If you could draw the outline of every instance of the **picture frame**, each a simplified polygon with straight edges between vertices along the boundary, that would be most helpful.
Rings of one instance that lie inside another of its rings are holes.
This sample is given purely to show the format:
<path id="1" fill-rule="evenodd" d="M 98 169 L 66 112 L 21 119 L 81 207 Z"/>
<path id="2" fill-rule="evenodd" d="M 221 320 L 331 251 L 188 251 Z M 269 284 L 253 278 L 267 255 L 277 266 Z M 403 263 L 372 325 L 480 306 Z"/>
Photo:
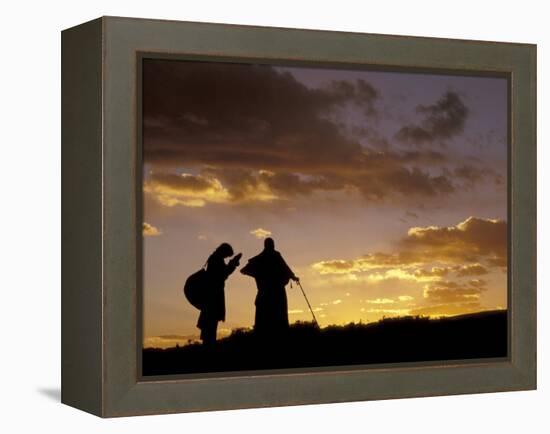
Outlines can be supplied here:
<path id="1" fill-rule="evenodd" d="M 108 417 L 276 406 L 536 389 L 536 45 L 383 35 L 109 17 L 102 18 L 62 31 L 62 403 L 102 417 Z M 140 168 L 140 65 L 144 55 L 165 59 L 230 59 L 244 62 L 283 63 L 291 65 L 344 65 L 382 69 L 506 75 L 509 81 L 508 205 L 509 222 L 508 315 L 509 345 L 507 358 L 391 364 L 243 372 L 146 379 L 141 376 L 141 263 Z"/>

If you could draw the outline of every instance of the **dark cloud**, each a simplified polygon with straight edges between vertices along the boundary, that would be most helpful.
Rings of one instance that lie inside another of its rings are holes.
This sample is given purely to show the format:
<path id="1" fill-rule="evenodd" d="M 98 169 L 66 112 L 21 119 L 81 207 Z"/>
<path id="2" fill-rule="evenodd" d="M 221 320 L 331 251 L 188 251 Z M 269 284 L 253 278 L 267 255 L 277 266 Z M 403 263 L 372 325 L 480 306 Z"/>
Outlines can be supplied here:
<path id="1" fill-rule="evenodd" d="M 472 166 L 468 165 L 464 165 L 459 167 L 454 170 L 454 174 L 459 178 L 463 179 L 468 182 L 472 184 L 480 180 L 483 176 L 487 174 L 487 169 L 482 169 Z"/>
<path id="2" fill-rule="evenodd" d="M 448 90 L 437 102 L 431 105 L 421 105 L 417 106 L 416 110 L 423 118 L 420 124 L 412 124 L 403 126 L 396 135 L 397 139 L 403 142 L 418 145 L 442 141 L 450 138 L 459 134 L 463 131 L 469 113 L 470 112 L 457 93 Z"/>
<path id="3" fill-rule="evenodd" d="M 354 82 L 334 81 L 324 89 L 311 89 L 300 83 L 289 72 L 281 72 L 264 65 L 247 65 L 224 63 L 156 61 L 145 61 L 144 68 L 143 106 L 144 114 L 144 155 L 147 162 L 188 166 L 195 163 L 232 165 L 242 167 L 299 169 L 311 166 L 313 161 L 320 168 L 342 163 L 347 164 L 361 154 L 361 147 L 357 142 L 342 135 L 336 123 L 327 118 L 348 104 L 363 108 L 366 113 L 373 113 L 377 92 L 371 85 L 361 80 Z"/>
<path id="4" fill-rule="evenodd" d="M 378 98 L 379 94 L 377 90 L 369 83 L 361 79 L 359 79 L 353 82 L 342 80 L 332 80 L 326 90 L 345 102 L 351 102 L 362 109 L 366 115 L 375 115 L 377 111 L 374 105 L 374 101 Z"/>
<path id="5" fill-rule="evenodd" d="M 442 166 L 446 161 L 444 154 L 430 150 L 391 150 L 386 140 L 372 131 L 370 120 L 376 116 L 379 92 L 365 80 L 334 80 L 322 88 L 308 88 L 289 73 L 265 65 L 147 60 L 143 70 L 144 159 L 154 170 L 173 171 L 181 167 L 198 169 L 203 179 L 188 179 L 169 184 L 173 193 L 180 189 L 189 190 L 188 183 L 195 182 L 192 189 L 208 188 L 211 181 L 219 181 L 232 201 L 245 201 L 250 193 L 262 188 L 261 198 L 285 199 L 321 191 L 354 190 L 369 200 L 384 200 L 395 197 L 435 197 L 455 192 L 451 172 L 444 173 Z M 340 119 L 348 114 L 351 107 L 355 117 L 362 116 L 364 142 L 343 128 Z M 452 98 L 448 95 L 434 106 L 453 113 L 452 102 L 444 102 Z M 435 109 L 430 106 L 418 109 L 435 120 L 440 118 Z M 439 131 L 441 121 L 429 121 Z M 169 178 L 158 179 L 154 182 L 166 184 Z"/>
<path id="6" fill-rule="evenodd" d="M 401 167 L 383 174 L 377 179 L 371 179 L 361 185 L 361 190 L 365 197 L 372 199 L 382 199 L 387 193 L 388 186 L 391 186 L 398 192 L 405 195 L 417 195 L 431 197 L 454 192 L 455 188 L 450 180 L 443 175 L 433 176 L 427 172 L 415 167 L 412 169 Z"/>
<path id="7" fill-rule="evenodd" d="M 504 177 L 489 167 L 479 167 L 467 164 L 465 164 L 455 168 L 451 174 L 446 174 L 447 176 L 451 176 L 457 180 L 462 181 L 462 185 L 466 188 L 471 188 L 483 181 L 489 178 L 496 185 L 502 185 L 504 182 Z"/>

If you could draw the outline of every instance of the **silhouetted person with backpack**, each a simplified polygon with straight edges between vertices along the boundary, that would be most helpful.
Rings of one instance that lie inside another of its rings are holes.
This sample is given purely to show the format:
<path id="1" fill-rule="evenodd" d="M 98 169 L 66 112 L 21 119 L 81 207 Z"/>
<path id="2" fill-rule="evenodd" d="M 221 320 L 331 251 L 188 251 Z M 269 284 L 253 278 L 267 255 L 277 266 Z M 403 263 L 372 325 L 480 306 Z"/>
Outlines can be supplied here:
<path id="1" fill-rule="evenodd" d="M 206 268 L 206 283 L 205 292 L 198 321 L 197 326 L 201 331 L 200 338 L 205 345 L 211 345 L 215 343 L 218 323 L 220 321 L 225 321 L 225 281 L 230 274 L 232 274 L 238 265 L 242 254 L 235 255 L 226 265 L 225 259 L 234 255 L 232 247 L 227 243 L 222 243 L 210 256 L 207 261 Z"/>
<path id="2" fill-rule="evenodd" d="M 271 335 L 279 335 L 285 332 L 289 326 L 287 301 L 287 297 L 285 287 L 290 279 L 297 281 L 299 280 L 291 269 L 286 263 L 279 252 L 275 250 L 275 244 L 273 238 L 266 238 L 264 242 L 264 250 L 258 255 L 250 259 L 245 267 L 241 268 L 241 273 L 252 277 L 255 279 L 258 291 L 255 302 L 256 308 L 254 329 L 258 334 Z"/>

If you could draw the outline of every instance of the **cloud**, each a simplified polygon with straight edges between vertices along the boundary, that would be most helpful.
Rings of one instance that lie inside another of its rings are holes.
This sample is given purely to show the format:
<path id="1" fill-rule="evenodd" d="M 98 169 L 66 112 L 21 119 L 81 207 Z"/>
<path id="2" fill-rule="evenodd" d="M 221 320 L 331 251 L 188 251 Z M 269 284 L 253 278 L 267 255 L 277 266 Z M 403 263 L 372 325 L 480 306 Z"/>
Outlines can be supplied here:
<path id="1" fill-rule="evenodd" d="M 364 281 L 379 282 L 391 280 L 403 280 L 421 282 L 428 282 L 440 279 L 439 277 L 423 276 L 417 275 L 414 267 L 402 268 L 382 264 L 370 263 L 363 258 L 359 258 L 355 260 L 345 261 L 341 260 L 329 261 L 323 261 L 312 264 L 312 267 L 322 275 L 345 275 L 349 280 L 356 281 Z M 358 273 L 364 274 L 358 277 Z"/>
<path id="2" fill-rule="evenodd" d="M 369 304 L 381 305 L 394 304 L 401 302 L 406 302 L 414 300 L 414 297 L 406 295 L 401 295 L 403 296 L 399 296 L 396 298 L 384 298 L 368 299 L 362 300 L 360 301 Z"/>
<path id="3" fill-rule="evenodd" d="M 263 229 L 264 228 L 258 228 L 251 231 L 250 230 L 250 234 L 254 235 L 256 238 L 261 239 L 269 237 L 272 234 L 271 231 Z"/>
<path id="4" fill-rule="evenodd" d="M 397 267 L 412 264 L 411 260 L 402 257 L 398 254 L 392 253 L 384 253 L 379 252 L 375 253 L 370 253 L 355 259 L 349 260 L 338 259 L 321 261 L 312 264 L 312 268 L 322 274 L 346 274 L 363 272 L 373 270 L 390 267 Z"/>
<path id="5" fill-rule="evenodd" d="M 462 181 L 462 185 L 464 189 L 470 189 L 486 180 L 491 180 L 494 185 L 503 185 L 504 181 L 504 177 L 503 174 L 499 173 L 493 168 L 486 166 L 480 167 L 469 164 L 464 164 L 457 167 L 452 171 L 452 177 Z"/>
<path id="6" fill-rule="evenodd" d="M 158 236 L 162 234 L 162 233 L 159 229 L 152 225 L 146 222 L 143 222 L 142 229 L 143 236 Z"/>
<path id="7" fill-rule="evenodd" d="M 367 278 L 369 280 L 379 282 L 389 280 L 404 280 L 420 282 L 427 282 L 440 280 L 441 275 L 427 271 L 415 269 L 411 267 L 409 268 L 392 268 L 379 272 L 370 273 Z"/>
<path id="8" fill-rule="evenodd" d="M 472 276 L 477 276 L 484 275 L 489 273 L 488 269 L 479 263 L 469 264 L 462 266 L 457 267 L 456 272 L 459 277 Z"/>
<path id="9" fill-rule="evenodd" d="M 194 342 L 198 341 L 198 336 L 193 334 L 185 335 L 171 334 L 169 335 L 152 336 L 144 338 L 143 347 L 146 348 L 164 348 L 173 347 L 177 345 L 185 345 L 190 342 Z"/>
<path id="10" fill-rule="evenodd" d="M 367 254 L 355 259 L 337 259 L 320 261 L 312 264 L 312 268 L 322 274 L 350 274 L 382 269 L 393 270 L 394 277 L 401 275 L 406 278 L 417 279 L 446 276 L 450 271 L 455 271 L 459 276 L 480 275 L 488 273 L 486 267 L 479 262 L 486 262 L 487 266 L 502 266 L 506 264 L 507 252 L 507 224 L 504 220 L 469 217 L 455 226 L 446 226 L 411 227 L 406 235 L 396 245 L 397 252 L 387 253 L 379 252 Z M 429 270 L 420 267 L 437 261 L 454 267 L 433 267 Z"/>
<path id="11" fill-rule="evenodd" d="M 432 277 L 438 278 L 446 276 L 449 272 L 451 268 L 445 267 L 432 267 L 430 270 L 420 269 L 415 270 L 414 275 L 419 278 L 434 278 Z"/>
<path id="12" fill-rule="evenodd" d="M 404 309 L 390 309 L 378 308 L 374 308 L 372 309 L 365 309 L 364 312 L 371 313 L 381 314 L 385 316 L 385 315 L 398 316 L 408 315 L 410 313 L 410 309 L 402 308 Z"/>
<path id="13" fill-rule="evenodd" d="M 365 300 L 365 303 L 374 304 L 392 304 L 396 302 L 395 300 L 387 298 L 376 298 L 378 299 Z"/>
<path id="14" fill-rule="evenodd" d="M 403 302 L 407 301 L 411 301 L 414 300 L 414 297 L 407 295 L 401 295 L 403 296 L 398 296 L 398 300 Z"/>
<path id="15" fill-rule="evenodd" d="M 432 150 L 414 150 L 378 145 L 382 139 L 373 130 L 380 95 L 378 90 L 365 80 L 334 80 L 323 87 L 307 87 L 287 71 L 266 65 L 146 60 L 144 66 L 143 113 L 144 161 L 156 171 L 160 170 L 174 175 L 177 168 L 193 168 L 199 171 L 191 196 L 187 185 L 172 186 L 171 194 L 152 188 L 148 191 L 158 196 L 164 205 L 202 206 L 210 202 L 224 203 L 263 202 L 294 199 L 299 196 L 310 196 L 319 192 L 355 192 L 368 201 L 388 201 L 413 197 L 434 198 L 456 192 L 452 171 L 444 170 L 446 155 Z M 434 106 L 418 106 L 417 111 L 426 116 L 423 126 L 429 133 L 445 137 L 458 130 L 447 117 L 455 119 L 460 113 L 461 102 L 456 94 L 446 93 Z M 354 122 L 360 123 L 365 131 L 361 139 L 349 131 L 350 109 L 354 114 Z M 212 193 L 205 198 L 195 190 L 200 186 Z"/>
<path id="16" fill-rule="evenodd" d="M 454 173 L 456 177 L 463 179 L 470 185 L 473 185 L 484 177 L 489 174 L 487 168 L 481 168 L 475 167 L 471 165 L 464 165 L 454 169 Z"/>
<path id="17" fill-rule="evenodd" d="M 296 80 L 291 74 L 266 65 L 246 65 L 233 63 L 181 62 L 150 60 L 144 62 L 143 108 L 144 112 L 144 157 L 147 162 L 165 165 L 187 165 L 191 163 L 228 166 L 261 168 L 311 166 L 308 160 L 313 159 L 317 163 L 332 166 L 335 158 L 340 162 L 346 162 L 350 156 L 357 155 L 360 150 L 360 145 L 341 134 L 338 124 L 326 118 L 349 106 L 357 107 L 370 115 L 375 111 L 374 104 L 378 97 L 378 91 L 365 80 L 345 81 L 333 81 L 324 88 L 311 89 Z"/>
<path id="18" fill-rule="evenodd" d="M 429 316 L 435 317 L 448 316 L 477 312 L 487 310 L 477 301 L 469 301 L 471 302 L 438 304 L 420 307 L 409 310 L 410 315 Z"/>
<path id="19" fill-rule="evenodd" d="M 427 285 L 424 290 L 424 298 L 431 302 L 450 303 L 466 301 L 479 300 L 481 293 L 487 289 L 483 286 L 465 286 L 453 281 L 442 281 L 432 285 Z"/>
<path id="20" fill-rule="evenodd" d="M 278 200 L 289 200 L 310 196 L 320 192 L 355 193 L 367 201 L 379 202 L 400 196 L 404 200 L 411 197 L 419 197 L 433 198 L 453 193 L 456 189 L 450 178 L 443 175 L 432 175 L 426 170 L 416 167 L 406 167 L 406 158 L 400 163 L 396 156 L 390 154 L 369 156 L 366 151 L 355 157 L 351 156 L 347 165 L 324 171 L 319 167 L 304 168 L 299 172 L 293 172 L 287 169 L 277 171 L 262 169 L 224 167 L 223 169 L 208 167 L 202 169 L 200 175 L 186 175 L 197 179 L 190 192 L 190 183 L 170 182 L 169 177 L 175 179 L 182 176 L 174 173 L 166 173 L 160 177 L 153 175 L 145 181 L 145 192 L 154 194 L 164 205 L 171 206 L 175 205 L 202 206 L 207 202 L 230 203 L 272 202 Z M 203 199 L 197 190 L 199 186 L 212 189 L 217 194 Z M 364 159 L 366 163 L 358 167 L 353 160 Z M 183 196 L 183 200 L 176 197 Z"/>
<path id="21" fill-rule="evenodd" d="M 409 230 L 407 236 L 401 241 L 401 245 L 408 253 L 425 261 L 439 261 L 451 263 L 474 263 L 468 268 L 463 268 L 462 272 L 483 271 L 476 265 L 483 260 L 492 265 L 505 265 L 507 256 L 507 222 L 497 219 L 487 219 L 475 217 L 470 217 L 454 226 L 442 227 L 435 226 L 423 227 L 414 227 Z"/>
<path id="22" fill-rule="evenodd" d="M 338 259 L 318 261 L 310 266 L 322 275 L 331 274 L 342 274 L 353 275 L 359 273 L 370 272 L 373 280 L 400 279 L 422 281 L 438 280 L 454 271 L 459 277 L 488 274 L 487 267 L 505 266 L 507 255 L 507 224 L 504 220 L 469 217 L 456 225 L 444 227 L 432 226 L 410 228 L 407 234 L 395 246 L 397 251 L 389 253 L 382 252 L 370 253 L 355 259 Z M 426 270 L 425 266 L 433 263 L 449 264 L 445 266 L 435 266 Z M 479 263 L 484 261 L 486 265 Z"/>
<path id="23" fill-rule="evenodd" d="M 486 286 L 487 282 L 485 280 L 481 279 L 472 279 L 468 282 L 471 286 L 478 287 L 482 287 Z"/>
<path id="24" fill-rule="evenodd" d="M 354 259 L 340 259 L 320 261 L 310 266 L 321 275 L 349 276 L 352 280 L 378 283 L 393 280 L 404 280 L 416 283 L 425 283 L 423 290 L 423 301 L 426 306 L 420 306 L 415 314 L 428 314 L 432 312 L 441 315 L 468 312 L 470 307 L 474 309 L 473 301 L 478 306 L 483 293 L 487 290 L 487 281 L 477 277 L 490 273 L 506 264 L 507 248 L 507 223 L 501 220 L 469 217 L 455 225 L 441 226 L 411 227 L 404 237 L 393 244 L 394 251 L 370 253 Z M 378 298 L 364 301 L 364 303 L 381 305 L 412 301 L 412 296 L 403 295 L 396 298 Z M 454 307 L 465 305 L 464 311 Z M 468 276 L 476 278 L 467 280 Z M 436 304 L 437 308 L 431 309 Z"/>
<path id="25" fill-rule="evenodd" d="M 397 139 L 403 142 L 421 145 L 451 138 L 459 134 L 463 131 L 469 113 L 470 112 L 457 93 L 448 90 L 438 101 L 431 105 L 419 105 L 416 109 L 417 113 L 424 116 L 420 124 L 411 124 L 403 126 L 396 135 Z"/>
<path id="26" fill-rule="evenodd" d="M 184 205 L 190 207 L 203 207 L 207 202 L 222 203 L 229 201 L 230 195 L 218 179 L 201 175 L 162 173 L 151 173 L 144 184 L 144 192 L 153 194 L 159 202 L 166 206 Z"/>

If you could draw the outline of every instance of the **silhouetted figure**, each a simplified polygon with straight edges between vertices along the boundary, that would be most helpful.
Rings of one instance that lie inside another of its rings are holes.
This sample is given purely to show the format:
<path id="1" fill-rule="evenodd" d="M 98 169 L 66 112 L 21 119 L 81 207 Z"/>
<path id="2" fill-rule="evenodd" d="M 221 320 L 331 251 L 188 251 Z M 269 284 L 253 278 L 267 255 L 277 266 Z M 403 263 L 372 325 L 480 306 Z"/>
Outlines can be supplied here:
<path id="1" fill-rule="evenodd" d="M 258 255 L 250 259 L 245 267 L 241 268 L 241 273 L 252 277 L 255 279 L 258 291 L 255 301 L 256 309 L 254 330 L 259 334 L 277 335 L 285 332 L 289 326 L 287 302 L 287 298 L 285 288 L 290 279 L 297 281 L 299 280 L 294 273 L 286 263 L 280 253 L 276 251 L 273 238 L 266 238 L 264 242 L 264 250 Z"/>
<path id="2" fill-rule="evenodd" d="M 201 331 L 200 338 L 205 345 L 211 345 L 215 343 L 218 323 L 220 321 L 225 321 L 225 295 L 224 291 L 226 278 L 237 268 L 242 254 L 239 254 L 234 257 L 226 264 L 225 259 L 234 255 L 232 247 L 227 243 L 223 243 L 208 257 L 206 270 L 208 278 L 208 286 L 205 290 L 205 297 L 201 311 L 198 319 L 197 326 Z"/>

